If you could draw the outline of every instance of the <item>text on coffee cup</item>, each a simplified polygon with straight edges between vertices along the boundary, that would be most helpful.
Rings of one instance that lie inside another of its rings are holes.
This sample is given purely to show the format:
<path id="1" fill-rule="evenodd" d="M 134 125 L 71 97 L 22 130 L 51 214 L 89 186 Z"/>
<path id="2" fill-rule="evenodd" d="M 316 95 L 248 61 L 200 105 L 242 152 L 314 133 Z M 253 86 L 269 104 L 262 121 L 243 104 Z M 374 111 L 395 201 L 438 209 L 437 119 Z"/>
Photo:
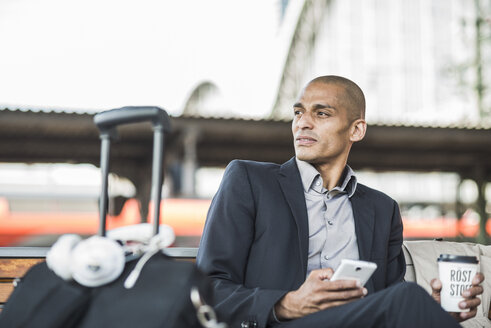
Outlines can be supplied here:
<path id="1" fill-rule="evenodd" d="M 471 278 L 472 270 L 451 270 L 450 273 L 450 281 L 452 282 L 450 285 L 450 296 L 461 296 L 462 292 L 472 287 L 472 284 L 469 284 L 471 280 Z"/>

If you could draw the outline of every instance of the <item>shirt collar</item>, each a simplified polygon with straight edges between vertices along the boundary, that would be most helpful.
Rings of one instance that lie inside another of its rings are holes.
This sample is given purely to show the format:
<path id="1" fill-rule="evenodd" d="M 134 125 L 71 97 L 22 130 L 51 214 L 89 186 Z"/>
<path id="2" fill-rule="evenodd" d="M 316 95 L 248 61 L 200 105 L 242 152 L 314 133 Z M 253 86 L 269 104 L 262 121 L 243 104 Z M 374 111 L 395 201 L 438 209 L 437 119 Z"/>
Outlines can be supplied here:
<path id="1" fill-rule="evenodd" d="M 322 178 L 320 177 L 320 173 L 316 170 L 314 166 L 307 162 L 295 158 L 297 165 L 300 174 L 303 187 L 305 192 L 308 192 L 311 188 L 319 192 L 327 190 L 322 187 Z M 347 192 L 349 198 L 353 195 L 356 189 L 357 185 L 357 179 L 355 174 L 353 170 L 347 164 L 343 173 L 344 179 L 340 186 L 333 188 L 333 190 L 337 190 L 341 192 Z M 320 182 L 320 186 L 316 186 L 315 183 Z"/>

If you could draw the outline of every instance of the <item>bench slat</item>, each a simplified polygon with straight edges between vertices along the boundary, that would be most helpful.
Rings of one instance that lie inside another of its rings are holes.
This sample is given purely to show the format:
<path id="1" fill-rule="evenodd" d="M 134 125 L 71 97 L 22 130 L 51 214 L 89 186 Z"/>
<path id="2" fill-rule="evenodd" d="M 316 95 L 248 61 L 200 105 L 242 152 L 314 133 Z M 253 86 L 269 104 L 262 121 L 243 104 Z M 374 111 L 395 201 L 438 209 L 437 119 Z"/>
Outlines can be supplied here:
<path id="1" fill-rule="evenodd" d="M 0 282 L 0 304 L 1 304 L 5 303 L 7 299 L 8 299 L 14 288 L 12 281 L 8 282 Z"/>
<path id="2" fill-rule="evenodd" d="M 27 271 L 34 265 L 43 261 L 45 259 L 37 258 L 24 258 L 20 259 L 6 258 L 0 258 L 0 278 L 15 278 L 24 276 Z"/>

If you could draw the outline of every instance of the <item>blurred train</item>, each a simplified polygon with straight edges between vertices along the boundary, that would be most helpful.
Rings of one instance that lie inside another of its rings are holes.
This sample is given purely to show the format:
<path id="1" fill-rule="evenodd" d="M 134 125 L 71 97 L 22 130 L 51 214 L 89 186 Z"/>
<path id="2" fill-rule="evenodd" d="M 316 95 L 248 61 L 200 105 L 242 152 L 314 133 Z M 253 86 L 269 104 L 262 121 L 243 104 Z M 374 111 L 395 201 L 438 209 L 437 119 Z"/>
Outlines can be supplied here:
<path id="1" fill-rule="evenodd" d="M 64 202 L 54 202 L 49 206 L 38 206 L 37 210 L 30 209 L 34 206 L 21 206 L 15 205 L 16 209 L 12 210 L 9 205 L 12 202 L 0 196 L 0 246 L 50 246 L 60 234 L 73 233 L 83 236 L 89 236 L 97 233 L 99 222 L 99 215 L 97 209 L 97 200 L 83 203 L 83 207 L 63 206 Z M 161 223 L 172 226 L 176 235 L 176 246 L 196 247 L 199 243 L 208 209 L 210 204 L 210 200 L 194 199 L 166 199 L 161 202 Z M 108 230 L 142 222 L 140 212 L 140 205 L 138 200 L 132 198 L 126 200 L 117 214 L 107 216 Z M 153 218 L 149 216 L 146 221 L 152 222 Z"/>
<path id="2" fill-rule="evenodd" d="M 35 210 L 31 200 L 30 206 L 11 206 L 12 201 L 4 197 L 0 197 L 0 246 L 50 246 L 60 234 L 71 233 L 87 236 L 97 233 L 98 223 L 97 200 L 91 200 L 91 205 L 87 206 L 83 204 L 77 208 L 73 206 L 54 205 Z M 173 227 L 177 238 L 175 246 L 190 247 L 198 247 L 208 209 L 211 201 L 200 199 L 188 199 L 172 198 L 161 201 L 161 223 L 167 224 Z M 466 213 L 460 220 L 454 218 L 408 219 L 403 216 L 404 226 L 404 237 L 408 239 L 425 238 L 441 238 L 452 239 L 460 236 L 467 237 L 476 237 L 479 230 L 479 220 Z M 134 224 L 141 222 L 140 205 L 136 199 L 132 198 L 124 201 L 118 214 L 108 216 L 108 229 Z M 491 236 L 491 220 L 488 220 L 486 230 Z M 38 204 L 46 205 L 45 201 Z M 153 221 L 150 216 L 147 221 Z"/>

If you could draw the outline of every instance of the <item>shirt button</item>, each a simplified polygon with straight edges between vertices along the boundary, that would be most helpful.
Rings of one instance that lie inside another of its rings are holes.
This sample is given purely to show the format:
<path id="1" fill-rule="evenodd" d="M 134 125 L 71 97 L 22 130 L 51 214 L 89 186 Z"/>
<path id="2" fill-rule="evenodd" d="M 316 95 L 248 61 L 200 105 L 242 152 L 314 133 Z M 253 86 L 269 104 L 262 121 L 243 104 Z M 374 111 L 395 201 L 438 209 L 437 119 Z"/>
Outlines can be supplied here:
<path id="1" fill-rule="evenodd" d="M 315 184 L 316 186 L 320 186 L 321 182 L 320 184 L 320 181 L 317 181 Z"/>
<path id="2" fill-rule="evenodd" d="M 331 220 L 327 221 L 328 223 L 328 225 L 332 226 L 333 225 L 333 221 L 329 221 Z"/>
<path id="3" fill-rule="evenodd" d="M 324 255 L 324 258 L 325 260 L 329 260 L 329 256 L 328 255 Z"/>

